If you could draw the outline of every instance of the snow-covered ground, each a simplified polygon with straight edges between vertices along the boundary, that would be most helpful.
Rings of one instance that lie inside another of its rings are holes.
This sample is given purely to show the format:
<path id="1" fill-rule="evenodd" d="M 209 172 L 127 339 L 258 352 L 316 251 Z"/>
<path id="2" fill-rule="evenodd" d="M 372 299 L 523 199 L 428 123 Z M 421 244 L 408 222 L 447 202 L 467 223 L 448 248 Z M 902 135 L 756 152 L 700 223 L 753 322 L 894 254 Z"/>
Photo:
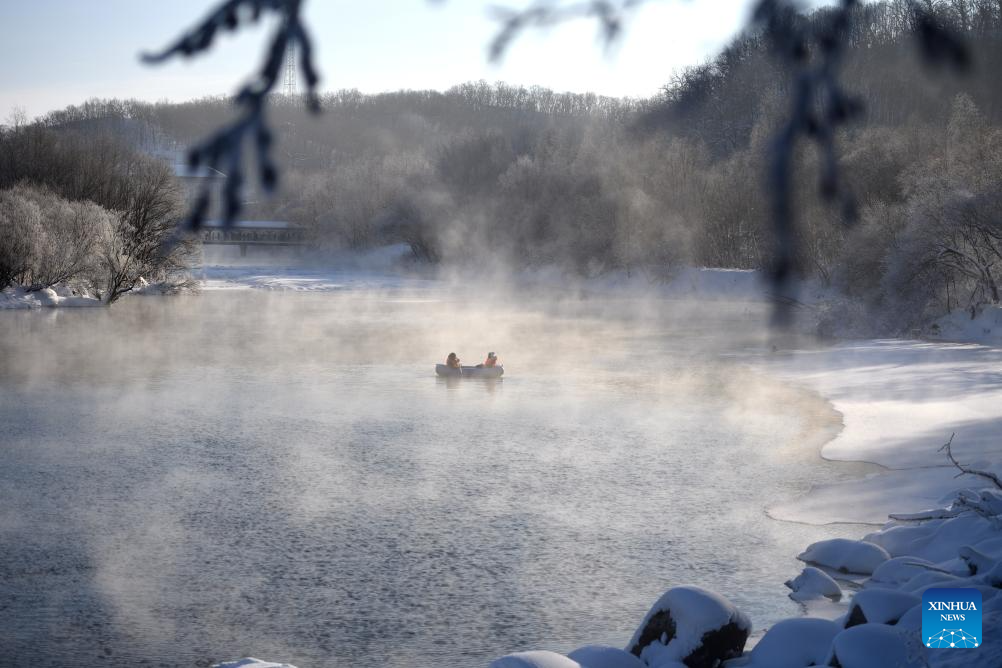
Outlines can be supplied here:
<path id="1" fill-rule="evenodd" d="M 975 467 L 1002 469 L 1002 350 L 973 344 L 954 344 L 890 340 L 845 343 L 828 348 L 795 352 L 766 361 L 764 369 L 821 393 L 842 415 L 844 430 L 822 448 L 821 455 L 832 460 L 873 462 L 888 469 L 860 481 L 816 488 L 802 498 L 785 501 L 770 508 L 770 515 L 780 519 L 813 523 L 844 522 L 882 523 L 890 513 L 933 507 L 965 483 L 954 478 L 957 472 L 940 449 L 955 433 L 952 450 L 961 462 Z"/>
<path id="2" fill-rule="evenodd" d="M 30 309 L 46 307 L 78 307 L 99 306 L 103 305 L 101 301 L 85 293 L 81 294 L 63 286 L 52 287 L 30 292 L 23 289 L 10 287 L 0 290 L 0 310 L 7 309 Z"/>

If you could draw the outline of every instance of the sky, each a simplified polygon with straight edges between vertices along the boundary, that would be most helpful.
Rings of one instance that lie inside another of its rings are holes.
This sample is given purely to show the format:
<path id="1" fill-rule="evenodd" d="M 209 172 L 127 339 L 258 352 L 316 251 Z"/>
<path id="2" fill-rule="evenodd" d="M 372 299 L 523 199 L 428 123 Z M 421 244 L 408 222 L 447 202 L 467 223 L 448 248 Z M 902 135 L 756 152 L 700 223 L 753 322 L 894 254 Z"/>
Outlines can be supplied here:
<path id="1" fill-rule="evenodd" d="M 306 21 L 316 44 L 322 91 L 353 87 L 369 93 L 403 89 L 446 89 L 461 82 L 481 79 L 527 85 L 542 85 L 558 91 L 591 92 L 614 96 L 649 97 L 668 81 L 673 71 L 711 58 L 746 23 L 753 0 L 651 0 L 634 11 L 619 44 L 607 50 L 599 39 L 596 22 L 580 20 L 543 30 L 528 31 L 515 41 L 501 64 L 488 63 L 487 47 L 499 25 L 490 12 L 491 6 L 526 7 L 531 0 L 308 0 L 305 5 Z M 96 97 L 180 101 L 208 95 L 229 94 L 259 66 L 267 36 L 267 26 L 248 28 L 218 40 L 209 54 L 150 67 L 139 62 L 139 54 L 164 47 L 214 7 L 218 0 L 0 0 L 0 99 L 0 124 L 18 107 L 30 118 Z"/>

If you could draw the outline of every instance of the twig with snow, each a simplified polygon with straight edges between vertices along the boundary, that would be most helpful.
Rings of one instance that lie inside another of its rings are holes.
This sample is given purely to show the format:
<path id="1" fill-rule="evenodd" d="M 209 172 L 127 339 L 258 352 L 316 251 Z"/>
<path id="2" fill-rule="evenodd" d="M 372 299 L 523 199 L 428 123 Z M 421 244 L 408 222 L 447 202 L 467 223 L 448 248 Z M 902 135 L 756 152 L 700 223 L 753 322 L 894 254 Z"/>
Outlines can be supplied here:
<path id="1" fill-rule="evenodd" d="M 995 473 L 970 468 L 960 464 L 952 454 L 952 443 L 955 436 L 954 432 L 947 443 L 942 446 L 939 451 L 945 451 L 946 455 L 953 465 L 961 471 L 954 477 L 959 477 L 966 474 L 982 477 L 992 482 L 998 489 L 1002 489 L 1002 481 Z"/>

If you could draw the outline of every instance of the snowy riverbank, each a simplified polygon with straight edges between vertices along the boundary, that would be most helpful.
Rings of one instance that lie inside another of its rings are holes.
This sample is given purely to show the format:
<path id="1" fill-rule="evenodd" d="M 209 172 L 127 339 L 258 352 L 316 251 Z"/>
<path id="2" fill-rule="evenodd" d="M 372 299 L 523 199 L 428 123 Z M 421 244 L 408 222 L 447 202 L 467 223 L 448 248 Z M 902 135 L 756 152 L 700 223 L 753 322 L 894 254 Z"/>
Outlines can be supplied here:
<path id="1" fill-rule="evenodd" d="M 81 293 L 62 286 L 57 286 L 35 291 L 28 291 L 19 287 L 10 287 L 0 290 L 0 310 L 8 309 L 15 310 L 55 307 L 85 307 L 102 306 L 103 302 L 85 293 Z"/>
<path id="2" fill-rule="evenodd" d="M 829 348 L 794 352 L 765 361 L 764 370 L 811 389 L 830 400 L 843 419 L 843 430 L 820 451 L 829 460 L 873 462 L 887 469 L 862 480 L 814 489 L 804 497 L 776 504 L 768 512 L 779 519 L 812 523 L 846 522 L 882 523 L 890 513 L 931 507 L 966 483 L 955 478 L 956 472 L 939 448 L 955 433 L 953 451 L 961 461 L 977 468 L 1002 469 L 1002 350 L 978 345 L 889 340 L 843 343 Z"/>

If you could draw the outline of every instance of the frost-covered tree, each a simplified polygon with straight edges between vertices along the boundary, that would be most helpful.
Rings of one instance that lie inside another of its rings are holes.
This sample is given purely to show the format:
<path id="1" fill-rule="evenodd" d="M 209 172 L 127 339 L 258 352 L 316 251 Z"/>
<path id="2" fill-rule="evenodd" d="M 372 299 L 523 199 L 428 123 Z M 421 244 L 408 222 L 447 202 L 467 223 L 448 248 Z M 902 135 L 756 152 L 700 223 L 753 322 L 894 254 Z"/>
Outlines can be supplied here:
<path id="1" fill-rule="evenodd" d="M 41 244 L 42 231 L 40 207 L 20 189 L 0 190 L 0 290 L 14 283 L 19 283 L 29 278 L 36 254 Z"/>

